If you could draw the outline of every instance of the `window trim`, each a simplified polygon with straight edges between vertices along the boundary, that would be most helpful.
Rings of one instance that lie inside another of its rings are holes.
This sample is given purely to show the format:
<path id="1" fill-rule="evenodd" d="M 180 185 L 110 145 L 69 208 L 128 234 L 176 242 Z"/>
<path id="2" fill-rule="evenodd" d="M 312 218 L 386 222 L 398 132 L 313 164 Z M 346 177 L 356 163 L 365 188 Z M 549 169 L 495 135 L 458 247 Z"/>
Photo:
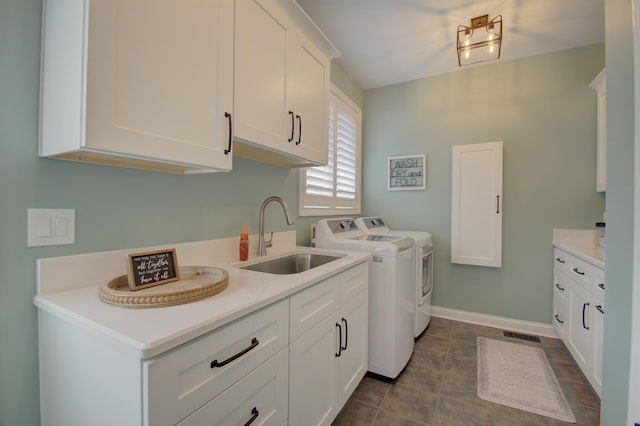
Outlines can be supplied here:
<path id="1" fill-rule="evenodd" d="M 357 131 L 356 140 L 356 191 L 355 198 L 348 207 L 336 206 L 335 202 L 332 206 L 314 207 L 305 207 L 306 195 L 306 168 L 300 168 L 298 178 L 298 216 L 305 216 L 358 215 L 361 213 L 362 148 L 362 109 L 346 95 L 335 85 L 331 83 L 330 92 L 330 98 L 329 102 L 333 102 L 335 97 L 336 98 L 355 113 Z M 338 162 L 334 161 L 334 177 L 336 171 L 337 163 Z M 335 193 L 331 200 L 336 200 Z M 335 147 L 333 152 L 337 152 L 337 147 Z M 327 127 L 330 122 L 327 119 Z M 344 205 L 344 202 L 339 203 Z"/>

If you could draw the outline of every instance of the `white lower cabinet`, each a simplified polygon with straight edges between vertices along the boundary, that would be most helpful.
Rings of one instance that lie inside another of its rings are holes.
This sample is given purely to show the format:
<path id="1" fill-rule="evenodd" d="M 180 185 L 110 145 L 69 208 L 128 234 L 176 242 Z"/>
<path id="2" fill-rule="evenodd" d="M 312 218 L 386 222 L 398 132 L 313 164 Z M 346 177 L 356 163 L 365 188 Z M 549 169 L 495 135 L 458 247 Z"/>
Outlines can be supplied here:
<path id="1" fill-rule="evenodd" d="M 554 254 L 554 270 L 553 325 L 568 349 L 577 365 L 588 380 L 595 391 L 599 396 L 602 388 L 602 365 L 604 310 L 604 271 L 556 247 Z"/>
<path id="2" fill-rule="evenodd" d="M 149 359 L 141 359 L 140 353 L 108 333 L 97 332 L 39 309 L 39 342 L 41 415 L 42 425 L 86 426 L 138 425 L 149 426 L 180 425 L 297 425 L 330 424 L 367 371 L 368 262 L 363 262 L 352 267 L 175 348 Z M 153 311 L 138 318 L 153 321 Z"/>
<path id="3" fill-rule="evenodd" d="M 143 389 L 145 398 L 148 402 L 146 416 L 149 425 L 176 424 L 254 370 L 288 345 L 288 307 L 286 301 L 282 301 L 182 347 L 143 363 L 143 381 L 146 385 Z M 286 405 L 279 410 L 288 411 Z M 198 423 L 192 420 L 188 424 L 193 425 Z M 225 417 L 219 411 L 220 418 Z M 234 407 L 224 406 L 230 410 Z"/>
<path id="4" fill-rule="evenodd" d="M 291 298 L 291 338 L 295 339 L 290 344 L 289 425 L 328 425 L 333 421 L 357 386 L 367 370 L 368 314 L 368 265 L 364 263 L 310 289 L 301 292 Z M 337 297 L 327 297 L 328 293 Z M 301 330 L 300 323 L 305 323 Z"/>

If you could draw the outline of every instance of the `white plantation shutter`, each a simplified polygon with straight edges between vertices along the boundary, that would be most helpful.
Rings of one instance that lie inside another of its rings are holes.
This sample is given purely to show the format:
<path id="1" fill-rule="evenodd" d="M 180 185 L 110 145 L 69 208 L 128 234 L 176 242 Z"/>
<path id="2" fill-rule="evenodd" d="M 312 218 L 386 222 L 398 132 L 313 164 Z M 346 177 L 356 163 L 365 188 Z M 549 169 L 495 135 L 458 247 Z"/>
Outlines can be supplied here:
<path id="1" fill-rule="evenodd" d="M 335 106 L 330 102 L 329 111 L 329 131 L 328 164 L 325 166 L 313 167 L 306 169 L 306 174 L 305 193 L 309 198 L 321 197 L 333 197 L 334 191 L 334 140 L 335 136 L 334 115 Z"/>
<path id="2" fill-rule="evenodd" d="M 344 94 L 332 86 L 329 113 L 329 138 L 328 161 L 326 166 L 313 167 L 301 170 L 299 215 L 360 214 L 360 209 L 360 121 L 361 113 L 360 108 L 348 99 Z"/>
<path id="3" fill-rule="evenodd" d="M 358 167 L 357 162 L 357 122 L 356 118 L 342 111 L 338 111 L 336 115 L 338 124 L 337 139 L 336 172 L 336 198 L 354 200 L 356 196 L 357 173 L 356 172 Z"/>

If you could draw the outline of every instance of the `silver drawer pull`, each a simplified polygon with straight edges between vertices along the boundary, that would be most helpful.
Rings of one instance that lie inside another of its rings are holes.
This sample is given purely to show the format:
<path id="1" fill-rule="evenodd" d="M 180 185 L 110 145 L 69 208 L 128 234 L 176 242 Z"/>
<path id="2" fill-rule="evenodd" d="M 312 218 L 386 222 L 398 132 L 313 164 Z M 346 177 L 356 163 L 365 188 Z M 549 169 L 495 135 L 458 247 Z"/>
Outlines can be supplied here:
<path id="1" fill-rule="evenodd" d="M 259 345 L 259 340 L 255 337 L 251 340 L 251 345 L 234 355 L 227 359 L 223 361 L 219 362 L 215 360 L 211 362 L 211 368 L 222 367 L 230 363 L 244 355 Z"/>

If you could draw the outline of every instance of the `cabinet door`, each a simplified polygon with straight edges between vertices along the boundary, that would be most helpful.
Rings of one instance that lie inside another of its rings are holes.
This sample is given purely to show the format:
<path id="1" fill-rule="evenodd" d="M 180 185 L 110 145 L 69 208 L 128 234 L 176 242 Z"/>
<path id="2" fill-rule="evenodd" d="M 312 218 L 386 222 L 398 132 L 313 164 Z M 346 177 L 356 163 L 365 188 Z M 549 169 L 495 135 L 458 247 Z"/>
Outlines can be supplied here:
<path id="1" fill-rule="evenodd" d="M 570 312 L 569 341 L 570 349 L 576 362 L 581 369 L 588 376 L 588 366 L 592 364 L 593 338 L 593 313 L 594 307 L 591 301 L 592 296 L 577 283 L 573 283 L 569 286 L 570 290 L 569 296 Z"/>
<path id="2" fill-rule="evenodd" d="M 337 394 L 338 400 L 337 405 L 340 410 L 354 391 L 367 371 L 368 365 L 367 361 L 368 339 L 368 292 L 364 291 L 345 303 L 340 310 L 340 319 L 342 336 L 339 342 L 343 344 L 342 348 L 339 352 L 340 356 L 336 359 L 338 363 Z"/>
<path id="3" fill-rule="evenodd" d="M 596 392 L 600 397 L 602 385 L 603 353 L 603 343 L 604 321 L 604 303 L 600 302 L 595 302 L 594 321 L 594 344 L 593 367 L 593 380 L 592 384 Z"/>
<path id="4" fill-rule="evenodd" d="M 236 2 L 234 99 L 235 105 L 235 137 L 240 140 L 282 151 L 291 151 L 290 143 L 293 120 L 288 115 L 287 84 L 287 49 L 290 37 L 286 17 L 278 8 L 273 6 L 268 0 L 244 0 Z"/>
<path id="5" fill-rule="evenodd" d="M 125 153 L 143 159 L 157 159 L 227 170 L 231 169 L 232 154 L 226 151 L 231 137 L 231 115 L 233 107 L 233 0 L 225 0 L 185 3 L 178 0 L 155 2 L 140 0 L 92 0 L 90 9 L 87 95 L 87 129 L 86 146 L 99 151 Z"/>
<path id="6" fill-rule="evenodd" d="M 300 34 L 290 43 L 290 58 L 288 82 L 292 98 L 289 109 L 293 112 L 292 118 L 293 132 L 293 151 L 295 155 L 314 162 L 320 165 L 326 165 L 328 160 L 328 148 L 329 84 L 330 64 L 324 55 Z"/>
<path id="7" fill-rule="evenodd" d="M 501 267 L 502 227 L 502 142 L 486 143 L 454 146 L 452 162 L 452 231 L 451 257 L 453 263 L 495 267 Z"/>
<path id="8" fill-rule="evenodd" d="M 339 346 L 339 332 L 341 325 L 335 319 L 335 315 L 330 315 L 290 344 L 289 421 L 290 425 L 328 425 L 335 417 L 339 410 L 336 404 L 337 399 L 335 382 L 337 374 L 336 356 Z"/>

